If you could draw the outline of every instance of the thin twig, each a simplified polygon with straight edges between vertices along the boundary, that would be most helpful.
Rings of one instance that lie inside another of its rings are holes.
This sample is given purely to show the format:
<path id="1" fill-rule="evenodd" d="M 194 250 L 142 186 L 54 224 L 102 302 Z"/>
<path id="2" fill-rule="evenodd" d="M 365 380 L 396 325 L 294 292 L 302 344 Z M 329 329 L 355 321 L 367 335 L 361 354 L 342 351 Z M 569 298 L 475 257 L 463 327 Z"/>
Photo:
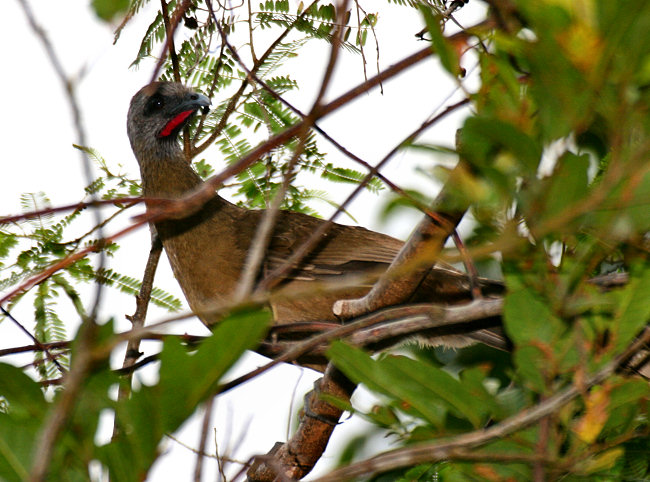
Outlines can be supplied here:
<path id="1" fill-rule="evenodd" d="M 152 82 L 156 80 L 161 69 L 166 59 L 167 53 L 171 51 L 171 47 L 173 42 L 173 38 L 175 31 L 188 8 L 192 5 L 192 0 L 184 0 L 183 3 L 178 6 L 169 21 L 170 30 L 166 30 L 166 41 L 163 47 L 163 49 L 157 63 L 153 70 L 151 81 Z M 166 11 L 166 8 L 162 9 Z"/>
<path id="2" fill-rule="evenodd" d="M 175 50 L 174 40 L 173 37 L 176 25 L 172 27 L 169 16 L 168 7 L 166 0 L 160 0 L 163 23 L 165 27 L 167 43 L 167 48 L 172 64 L 172 69 L 175 82 L 181 82 L 179 63 L 177 54 Z"/>
<path id="3" fill-rule="evenodd" d="M 23 324 L 18 321 L 11 313 L 7 311 L 4 307 L 0 306 L 0 310 L 4 316 L 8 317 L 11 321 L 33 341 L 36 349 L 42 351 L 46 354 L 46 358 L 55 365 L 61 374 L 65 374 L 67 371 L 49 351 L 49 345 L 41 343 L 30 331 L 25 328 Z"/>
<path id="4" fill-rule="evenodd" d="M 213 132 L 205 139 L 201 145 L 195 146 L 191 153 L 192 158 L 201 153 L 214 142 L 226 126 L 230 116 L 234 111 L 237 103 L 243 94 L 249 82 L 248 76 L 243 81 L 236 93 L 231 97 L 229 102 L 225 109 L 223 114 Z M 310 6 L 303 11 L 290 26 L 287 27 L 271 44 L 250 70 L 255 74 L 263 66 L 267 59 L 273 52 L 278 45 L 286 38 L 293 29 L 297 22 L 301 21 L 309 10 L 312 5 L 316 4 L 318 0 L 314 0 Z M 208 6 L 211 6 L 211 0 L 208 0 Z"/>
<path id="5" fill-rule="evenodd" d="M 78 349 L 72 362 L 71 370 L 66 376 L 65 381 L 66 389 L 57 402 L 47 418 L 37 439 L 34 453 L 38 454 L 32 466 L 30 476 L 30 481 L 39 482 L 45 480 L 48 476 L 49 468 L 55 445 L 71 413 L 84 379 L 91 366 L 91 360 L 90 353 L 95 341 L 97 329 L 96 318 L 101 299 L 102 287 L 98 282 L 95 290 L 95 294 L 89 316 L 84 316 L 80 328 Z M 41 42 L 56 73 L 64 88 L 72 112 L 74 124 L 77 136 L 77 144 L 86 145 L 86 137 L 81 112 L 76 96 L 75 84 L 67 75 L 45 31 L 37 22 L 32 12 L 27 0 L 18 0 L 34 33 Z M 80 151 L 82 166 L 86 178 L 86 182 L 89 186 L 93 178 L 90 160 L 85 152 Z M 93 214 L 95 219 L 95 225 L 99 226 L 99 234 L 102 238 L 101 216 L 99 210 L 95 210 Z M 100 253 L 98 262 L 97 271 L 102 269 L 104 261 L 104 254 Z M 5 296 L 1 304 L 9 299 Z M 46 278 L 41 277 L 41 281 Z"/>
<path id="6" fill-rule="evenodd" d="M 215 397 L 211 397 L 203 403 L 205 410 L 203 417 L 200 437 L 199 440 L 199 447 L 196 453 L 196 461 L 194 475 L 194 482 L 200 482 L 202 478 L 203 461 L 204 457 L 212 414 L 215 401 Z M 217 457 L 220 467 L 221 463 L 219 457 Z M 221 473 L 221 466 L 220 471 Z"/>
<path id="7" fill-rule="evenodd" d="M 126 203 L 130 205 L 146 201 L 141 197 L 125 197 L 123 198 L 117 198 L 102 200 L 97 199 L 85 202 L 81 202 L 54 207 L 50 207 L 27 212 L 22 214 L 0 217 L 0 225 L 15 223 L 19 221 L 28 220 L 50 214 L 68 211 L 75 211 L 84 209 L 88 207 L 99 207 L 110 204 Z"/>
<path id="8" fill-rule="evenodd" d="M 306 256 L 332 225 L 334 217 L 344 210 L 354 197 L 366 187 L 367 183 L 374 177 L 372 172 L 362 179 L 349 196 L 338 207 L 334 214 L 316 230 L 312 234 L 298 249 L 277 268 L 273 271 L 262 281 L 258 287 L 258 291 L 267 290 L 277 284 L 288 270 Z M 381 169 L 398 151 L 402 145 L 413 140 L 422 132 L 452 112 L 469 102 L 468 98 L 461 101 L 449 107 L 431 119 L 424 123 L 390 152 L 374 167 L 374 171 Z"/>
<path id="9" fill-rule="evenodd" d="M 144 326 L 145 322 L 152 290 L 155 274 L 162 251 L 162 244 L 157 235 L 152 236 L 152 243 L 138 295 L 136 297 L 136 309 L 134 315 L 126 317 L 131 321 L 133 328 L 140 328 Z M 126 370 L 133 366 L 142 354 L 139 349 L 140 345 L 140 339 L 131 339 L 127 343 L 122 369 Z M 127 372 L 126 379 L 119 385 L 118 400 L 123 400 L 129 397 L 132 370 Z M 113 431 L 113 439 L 117 436 L 119 429 L 116 416 Z"/>

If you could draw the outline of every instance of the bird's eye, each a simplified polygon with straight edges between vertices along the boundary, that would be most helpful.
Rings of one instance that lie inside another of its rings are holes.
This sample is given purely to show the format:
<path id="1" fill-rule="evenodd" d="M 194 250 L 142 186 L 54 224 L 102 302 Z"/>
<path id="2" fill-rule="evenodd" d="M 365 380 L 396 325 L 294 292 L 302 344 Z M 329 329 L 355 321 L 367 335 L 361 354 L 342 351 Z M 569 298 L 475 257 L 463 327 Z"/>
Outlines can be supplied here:
<path id="1" fill-rule="evenodd" d="M 164 106 L 164 101 L 163 97 L 158 95 L 153 95 L 149 100 L 146 105 L 145 111 L 145 115 L 150 115 L 156 112 L 161 110 Z"/>

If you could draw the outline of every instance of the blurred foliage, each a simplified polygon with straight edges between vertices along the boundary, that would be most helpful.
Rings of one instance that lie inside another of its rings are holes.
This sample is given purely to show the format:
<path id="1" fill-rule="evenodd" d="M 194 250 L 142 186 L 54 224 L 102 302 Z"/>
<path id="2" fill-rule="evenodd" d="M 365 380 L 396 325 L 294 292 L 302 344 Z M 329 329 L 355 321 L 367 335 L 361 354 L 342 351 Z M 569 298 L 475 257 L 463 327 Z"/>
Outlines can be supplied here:
<path id="1" fill-rule="evenodd" d="M 189 351 L 175 338 L 171 337 L 164 342 L 160 356 L 159 382 L 150 386 L 143 386 L 126 399 L 115 401 L 108 395 L 114 385 L 120 382 L 119 376 L 108 369 L 108 361 L 95 367 L 82 389 L 67 428 L 55 452 L 51 465 L 51 473 L 57 475 L 56 480 L 88 480 L 88 463 L 93 460 L 101 461 L 108 470 L 111 480 L 142 481 L 159 454 L 158 450 L 165 434 L 174 432 L 205 400 L 217 393 L 220 379 L 247 349 L 253 348 L 265 332 L 271 315 L 267 312 L 248 311 L 236 313 L 225 319 L 201 345 L 198 349 Z M 47 419 L 48 407 L 52 402 L 45 399 L 38 383 L 30 378 L 19 368 L 0 362 L 0 390 L 9 408 L 0 412 L 0 472 L 3 481 L 25 481 L 31 465 L 33 443 L 40 429 Z M 96 434 L 100 416 L 103 410 L 114 411 L 119 432 L 109 443 L 97 444 Z M 113 335 L 112 322 L 101 326 L 100 344 L 108 342 Z"/>
<path id="2" fill-rule="evenodd" d="M 117 16 L 125 12 L 129 7 L 129 0 L 92 0 L 90 5 L 99 18 L 105 21 L 111 21 Z"/>
<path id="3" fill-rule="evenodd" d="M 46 211 L 53 206 L 46 194 L 40 192 L 21 195 L 22 210 L 26 213 L 42 210 L 42 214 L 22 222 L 0 226 L 0 289 L 7 291 L 18 286 L 30 278 L 72 255 L 82 248 L 93 245 L 99 246 L 103 226 L 90 226 L 85 216 L 89 208 L 81 207 L 64 216 Z M 34 317 L 34 334 L 41 343 L 47 343 L 68 340 L 69 334 L 59 312 L 63 309 L 72 309 L 78 320 L 84 319 L 87 315 L 82 285 L 99 283 L 116 289 L 129 295 L 137 295 L 141 286 L 141 281 L 132 276 L 119 273 L 103 267 L 94 267 L 89 258 L 82 258 L 54 274 L 31 290 L 20 292 L 9 301 L 6 308 L 10 313 L 20 302 L 26 299 L 32 302 Z M 117 209 L 108 219 L 113 219 L 129 207 L 129 203 L 120 203 L 119 199 L 140 195 L 139 183 L 120 173 L 116 174 L 110 171 L 105 160 L 92 149 L 76 146 L 86 152 L 98 167 L 101 173 L 84 191 L 84 197 L 79 201 L 88 202 L 94 199 L 116 200 L 113 204 Z M 150 303 L 172 312 L 181 310 L 182 301 L 158 287 L 153 287 Z M 59 369 L 38 350 L 35 356 L 39 373 L 44 380 L 60 376 Z M 108 257 L 114 256 L 120 248 L 116 243 L 110 243 L 99 249 Z M 69 359 L 67 354 L 61 353 L 56 355 L 63 368 L 68 367 Z M 60 301 L 66 301 L 62 307 Z"/>
<path id="4" fill-rule="evenodd" d="M 650 26 L 650 3 L 599 0 L 574 2 L 516 0 L 496 13 L 502 25 L 486 41 L 487 51 L 477 48 L 482 84 L 472 97 L 475 112 L 466 119 L 457 145 L 470 167 L 462 176 L 450 177 L 442 170 L 443 182 L 454 182 L 456 195 L 473 199 L 474 233 L 466 240 L 478 260 L 500 252 L 508 293 L 505 299 L 504 328 L 515 347 L 512 356 L 461 360 L 466 349 L 451 356 L 437 349 L 435 357 L 406 362 L 415 365 L 406 371 L 401 360 L 385 354 L 374 361 L 361 351 L 341 344 L 332 346 L 330 357 L 349 377 L 381 395 L 382 403 L 362 415 L 394 434 L 397 446 L 429 441 L 496 423 L 582 380 L 621 353 L 650 321 L 650 149 L 649 84 L 650 42 L 644 33 Z M 589 390 L 542 422 L 475 450 L 476 461 L 449 461 L 383 474 L 374 480 L 532 480 L 535 455 L 543 457 L 546 480 L 647 480 L 650 475 L 646 450 L 650 442 L 648 416 L 650 388 L 646 380 L 620 374 Z M 626 286 L 605 290 L 589 282 L 593 277 L 616 272 L 629 274 Z M 440 44 L 439 25 L 424 15 L 445 69 L 455 74 L 453 60 Z M 395 196 L 387 205 L 388 214 L 405 202 Z M 453 374 L 453 383 L 439 381 L 440 372 Z"/>
<path id="5" fill-rule="evenodd" d="M 472 109 L 461 129 L 456 148 L 469 167 L 457 177 L 434 165 L 455 146 L 417 146 L 432 155 L 427 169 L 453 188 L 452 206 L 471 200 L 472 231 L 465 241 L 476 263 L 497 264 L 508 286 L 502 323 L 515 348 L 510 355 L 475 346 L 456 351 L 412 349 L 403 354 L 384 353 L 376 357 L 341 342 L 333 343 L 328 356 L 347 376 L 374 392 L 380 401 L 369 411 L 347 408 L 370 421 L 399 448 L 473 432 L 512 417 L 571 385 L 582 388 L 582 394 L 536 424 L 477 448 L 465 457 L 400 469 L 376 476 L 374 480 L 530 480 L 540 465 L 547 480 L 646 480 L 650 478 L 649 386 L 646 380 L 622 371 L 595 387 L 583 387 L 584 379 L 618 356 L 650 322 L 650 115 L 650 2 L 626 0 L 512 0 L 491 3 L 495 27 L 471 47 L 480 68 L 480 87 L 471 95 Z M 213 109 L 192 123 L 192 153 L 198 156 L 208 144 L 216 145 L 227 164 L 236 162 L 262 140 L 298 122 L 301 117 L 277 97 L 299 89 L 286 64 L 311 40 L 331 42 L 336 17 L 333 2 L 268 1 L 233 14 L 216 9 L 221 28 L 230 35 L 243 30 L 253 74 L 266 85 L 255 85 L 223 42 L 213 20 L 197 1 L 185 13 L 183 38 L 178 45 L 178 76 L 213 98 Z M 161 437 L 177 429 L 215 389 L 226 370 L 262 337 L 269 317 L 263 311 L 232 314 L 198 350 L 167 339 L 160 355 L 160 380 L 117 402 L 109 396 L 109 389 L 121 380 L 108 367 L 106 355 L 92 368 L 54 457 L 51 470 L 62 480 L 87 480 L 90 461 L 100 461 L 114 480 L 143 480 L 158 456 Z M 297 184 L 295 170 L 306 170 L 332 182 L 358 183 L 364 173 L 334 165 L 319 146 L 317 134 L 309 132 L 294 168 L 291 164 L 298 141 L 287 142 L 238 175 L 232 189 L 239 203 L 248 207 L 265 207 L 287 175 L 293 180 L 282 208 L 314 213 L 308 201 L 327 198 L 327 189 Z M 0 287 L 8 289 L 101 237 L 97 227 L 72 237 L 71 228 L 85 210 L 79 209 L 66 216 L 46 214 L 0 229 Z M 34 441 L 54 401 L 20 369 L 0 363 L 0 479 L 25 480 L 32 462 Z M 140 285 L 134 276 L 96 269 L 84 258 L 31 289 L 37 337 L 43 342 L 66 338 L 56 301 L 66 298 L 82 319 L 86 314 L 78 288 L 81 282 L 104 283 L 134 295 Z M 423 15 L 432 48 L 448 75 L 461 75 L 459 48 L 445 39 L 440 17 L 444 2 L 392 1 Z M 83 147 L 103 173 L 86 190 L 86 194 L 114 200 L 118 212 L 129 206 L 118 199 L 139 194 L 138 183 L 112 171 L 97 152 Z M 350 11 L 346 17 L 344 49 L 359 53 L 381 19 L 376 13 Z M 155 13 L 132 63 L 136 66 L 159 52 L 166 37 L 163 14 Z M 114 411 L 120 436 L 102 446 L 94 439 L 101 410 Z M 365 438 L 350 439 L 340 461 L 351 464 L 370 445 Z M 604 289 L 591 281 L 595 276 L 626 272 L 628 283 Z M 124 10 L 119 2 L 92 2 L 101 18 L 113 18 Z M 39 193 L 22 197 L 25 212 L 49 206 L 47 196 Z M 173 311 L 181 303 L 158 289 L 151 301 Z M 275 42 L 249 44 L 249 32 L 274 32 Z M 413 202 L 395 197 L 388 202 L 387 217 Z M 216 172 L 207 158 L 194 162 L 203 178 Z M 125 18 L 139 15 L 147 0 L 131 0 Z M 38 364 L 42 379 L 58 375 L 48 360 Z M 114 327 L 103 324 L 97 346 L 110 342 Z M 174 79 L 174 65 L 167 59 L 161 75 L 166 80 Z M 414 199 L 427 200 L 431 194 L 408 190 Z M 116 244 L 103 247 L 107 256 L 114 256 Z M 180 2 L 167 2 L 170 15 Z M 383 186 L 375 179 L 370 187 L 377 190 Z M 9 309 L 25 297 L 13 297 Z M 431 88 L 426 82 L 413 88 Z"/>

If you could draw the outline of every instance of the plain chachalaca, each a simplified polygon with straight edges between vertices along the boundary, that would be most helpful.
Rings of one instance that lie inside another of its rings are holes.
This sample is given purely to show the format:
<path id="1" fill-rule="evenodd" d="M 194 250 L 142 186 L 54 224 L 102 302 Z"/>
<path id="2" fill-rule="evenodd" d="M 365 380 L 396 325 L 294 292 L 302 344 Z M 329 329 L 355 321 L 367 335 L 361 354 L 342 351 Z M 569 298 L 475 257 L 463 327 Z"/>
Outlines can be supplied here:
<path id="1" fill-rule="evenodd" d="M 183 219 L 169 219 L 155 222 L 155 229 L 161 240 L 175 275 L 190 306 L 208 326 L 214 321 L 205 308 L 231 301 L 245 263 L 248 250 L 264 211 L 243 209 L 227 201 L 215 193 L 214 197 L 196 212 Z M 361 297 L 370 289 L 372 281 L 328 292 L 304 289 L 318 284 L 313 281 L 329 281 L 341 276 L 379 273 L 387 268 L 404 243 L 397 239 L 359 227 L 334 224 L 310 254 L 283 279 L 280 285 L 284 293 L 293 289 L 306 291 L 307 295 L 289 300 L 271 295 L 270 303 L 276 323 L 336 320 L 331 306 L 336 300 Z M 178 141 L 178 134 L 195 112 L 210 105 L 209 99 L 177 83 L 154 82 L 141 89 L 132 99 L 128 115 L 128 133 L 132 148 L 140 166 L 143 192 L 147 198 L 179 198 L 197 189 L 203 182 L 185 157 Z M 280 264 L 304 242 L 323 220 L 296 212 L 280 211 L 263 263 L 261 276 Z M 451 268 L 434 267 L 410 301 L 440 302 L 447 304 L 471 300 L 470 285 L 465 275 Z M 441 338 L 443 344 L 458 346 L 466 345 L 470 340 L 463 336 Z M 483 282 L 487 290 L 502 291 L 499 283 Z"/>

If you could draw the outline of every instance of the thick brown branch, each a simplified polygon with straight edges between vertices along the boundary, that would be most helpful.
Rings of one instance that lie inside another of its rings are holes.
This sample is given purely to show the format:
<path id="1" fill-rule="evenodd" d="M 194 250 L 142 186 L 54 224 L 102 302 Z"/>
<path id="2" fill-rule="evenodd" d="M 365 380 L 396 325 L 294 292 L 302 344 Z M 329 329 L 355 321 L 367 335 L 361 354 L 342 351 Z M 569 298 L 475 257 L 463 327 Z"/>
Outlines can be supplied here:
<path id="1" fill-rule="evenodd" d="M 465 163 L 461 160 L 451 175 L 450 181 L 445 185 L 436 200 L 432 210 L 437 213 L 438 220 L 429 216 L 425 216 L 390 266 L 365 297 L 355 300 L 340 300 L 334 304 L 333 310 L 336 315 L 343 318 L 356 317 L 383 307 L 398 304 L 407 300 L 413 293 L 431 269 L 429 262 L 434 261 L 441 251 L 447 239 L 452 233 L 463 217 L 468 205 L 460 207 L 457 200 L 454 205 L 459 207 L 452 210 L 448 208 L 450 193 L 454 188 L 454 177 L 459 175 L 466 170 Z M 404 270 L 407 265 L 410 269 Z"/>
<path id="2" fill-rule="evenodd" d="M 269 463 L 268 458 L 256 459 L 247 473 L 249 481 L 261 482 L 274 481 L 278 476 L 279 464 L 281 467 L 283 476 L 293 479 L 299 479 L 310 472 L 323 453 L 343 411 L 322 399 L 321 395 L 347 401 L 357 386 L 349 380 L 332 365 L 329 365 L 324 377 L 315 382 L 314 389 L 306 395 L 304 408 L 301 414 L 299 427 L 296 432 L 287 443 L 275 446 L 269 455 L 273 457 L 275 464 Z"/>

